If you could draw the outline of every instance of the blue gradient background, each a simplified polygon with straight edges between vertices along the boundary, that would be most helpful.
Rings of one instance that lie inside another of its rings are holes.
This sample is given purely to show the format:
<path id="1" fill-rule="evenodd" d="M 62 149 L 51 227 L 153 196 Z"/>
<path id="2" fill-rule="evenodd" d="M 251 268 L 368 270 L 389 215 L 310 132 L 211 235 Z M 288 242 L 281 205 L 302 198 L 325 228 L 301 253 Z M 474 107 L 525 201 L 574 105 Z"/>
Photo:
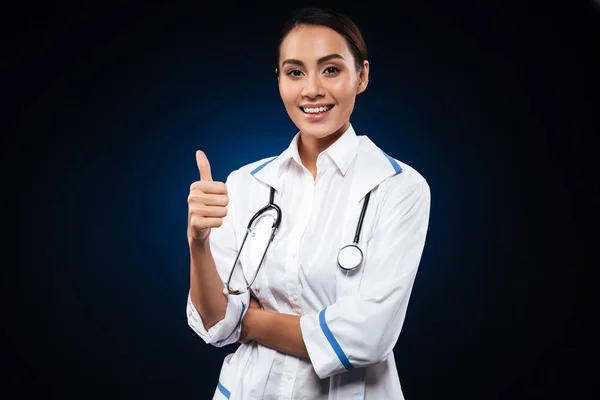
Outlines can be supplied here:
<path id="1" fill-rule="evenodd" d="M 208 347 L 186 324 L 185 304 L 189 283 L 189 259 L 185 235 L 188 186 L 198 178 L 194 152 L 200 148 L 208 154 L 214 179 L 224 180 L 230 171 L 257 159 L 280 154 L 296 132 L 279 99 L 273 65 L 279 29 L 295 4 L 251 7 L 209 5 L 127 5 L 63 6 L 9 10 L 9 19 L 18 24 L 9 34 L 6 98 L 7 132 L 2 145 L 7 205 L 6 244 L 2 358 L 10 371 L 5 383 L 16 386 L 20 398 L 128 398 L 209 399 L 214 391 L 222 358 L 235 348 Z M 517 2 L 474 6 L 466 3 L 404 1 L 394 11 L 370 4 L 325 3 L 351 15 L 362 29 L 370 51 L 371 72 L 368 90 L 359 96 L 352 122 L 358 134 L 366 134 L 390 155 L 415 167 L 429 182 L 433 196 L 429 234 L 402 334 L 394 351 L 406 399 L 497 399 L 578 398 L 588 380 L 580 365 L 580 325 L 592 317 L 584 308 L 591 298 L 584 286 L 586 208 L 596 192 L 588 134 L 597 134 L 597 94 L 590 79 L 600 70 L 591 57 L 600 37 L 598 12 L 593 7 L 570 10 L 546 4 L 542 8 Z"/>

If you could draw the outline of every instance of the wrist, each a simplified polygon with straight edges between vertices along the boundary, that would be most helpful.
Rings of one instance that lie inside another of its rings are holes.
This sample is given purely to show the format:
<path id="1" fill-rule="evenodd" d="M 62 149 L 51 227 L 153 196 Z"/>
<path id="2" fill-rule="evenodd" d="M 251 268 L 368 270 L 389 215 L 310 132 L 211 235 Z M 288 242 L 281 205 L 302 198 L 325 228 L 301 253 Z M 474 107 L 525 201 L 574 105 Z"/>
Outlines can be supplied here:
<path id="1" fill-rule="evenodd" d="M 198 239 L 188 234 L 188 244 L 191 251 L 205 253 L 210 251 L 210 243 L 208 238 L 204 239 Z"/>
<path id="2" fill-rule="evenodd" d="M 244 317 L 242 321 L 242 329 L 246 335 L 249 340 L 255 340 L 259 337 L 258 330 L 261 326 L 261 320 L 266 312 L 264 310 L 256 308 L 249 308 L 246 312 Z"/>

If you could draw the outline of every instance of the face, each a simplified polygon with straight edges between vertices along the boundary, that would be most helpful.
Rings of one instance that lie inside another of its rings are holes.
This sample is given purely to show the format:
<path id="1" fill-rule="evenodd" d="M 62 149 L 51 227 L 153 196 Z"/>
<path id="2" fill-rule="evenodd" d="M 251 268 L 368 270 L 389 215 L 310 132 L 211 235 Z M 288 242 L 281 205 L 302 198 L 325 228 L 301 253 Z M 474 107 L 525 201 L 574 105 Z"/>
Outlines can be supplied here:
<path id="1" fill-rule="evenodd" d="M 368 61 L 364 62 L 361 71 L 357 70 L 355 61 L 345 39 L 338 33 L 330 28 L 322 26 L 299 26 L 290 32 L 283 41 L 280 47 L 278 82 L 280 94 L 288 114 L 305 138 L 323 139 L 331 135 L 341 135 L 349 126 L 349 119 L 354 107 L 356 95 L 365 90 L 368 82 Z"/>

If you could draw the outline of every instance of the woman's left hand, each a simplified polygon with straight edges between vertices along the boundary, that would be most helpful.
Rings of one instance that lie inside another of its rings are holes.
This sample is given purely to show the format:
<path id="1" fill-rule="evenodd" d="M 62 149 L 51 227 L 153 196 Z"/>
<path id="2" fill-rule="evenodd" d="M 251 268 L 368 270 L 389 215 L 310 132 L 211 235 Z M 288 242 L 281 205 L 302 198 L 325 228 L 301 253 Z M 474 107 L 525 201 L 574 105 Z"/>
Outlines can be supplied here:
<path id="1" fill-rule="evenodd" d="M 248 311 L 246 313 L 242 322 L 242 331 L 240 337 L 238 341 L 243 344 L 249 343 L 252 339 L 248 335 L 246 322 L 245 324 L 247 316 L 255 310 L 261 310 L 261 306 L 259 301 L 251 295 L 250 298 L 250 303 L 248 307 Z"/>

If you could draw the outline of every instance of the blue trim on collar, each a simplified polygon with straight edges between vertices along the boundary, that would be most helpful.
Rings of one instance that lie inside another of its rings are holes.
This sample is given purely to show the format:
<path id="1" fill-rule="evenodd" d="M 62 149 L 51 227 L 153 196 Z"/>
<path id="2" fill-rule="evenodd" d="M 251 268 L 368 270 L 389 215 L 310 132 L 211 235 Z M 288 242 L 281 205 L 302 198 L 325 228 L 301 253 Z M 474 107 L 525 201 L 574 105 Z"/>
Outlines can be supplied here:
<path id="1" fill-rule="evenodd" d="M 396 160 L 388 155 L 382 150 L 381 150 L 384 155 L 388 160 L 390 162 L 396 173 L 398 173 L 402 171 L 402 169 L 401 167 Z"/>
<path id="2" fill-rule="evenodd" d="M 256 168 L 252 171 L 251 170 L 250 174 L 253 175 L 262 169 L 271 162 L 275 160 L 278 156 L 276 156 L 262 164 Z"/>

